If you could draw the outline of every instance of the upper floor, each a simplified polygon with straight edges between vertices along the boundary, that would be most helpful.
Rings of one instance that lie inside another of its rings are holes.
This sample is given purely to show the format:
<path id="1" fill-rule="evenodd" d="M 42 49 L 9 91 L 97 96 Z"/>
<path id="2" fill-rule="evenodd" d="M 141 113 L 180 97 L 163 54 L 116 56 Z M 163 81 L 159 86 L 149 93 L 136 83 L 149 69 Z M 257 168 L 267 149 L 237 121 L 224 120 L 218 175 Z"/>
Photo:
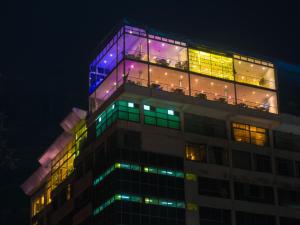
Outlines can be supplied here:
<path id="1" fill-rule="evenodd" d="M 125 82 L 162 91 L 173 92 L 179 94 L 192 96 L 198 98 L 234 105 L 243 108 L 251 108 L 257 110 L 278 114 L 278 97 L 277 88 L 276 69 L 274 63 L 238 54 L 232 52 L 218 51 L 205 47 L 200 47 L 184 41 L 172 39 L 163 35 L 159 35 L 146 29 L 123 25 L 113 34 L 107 43 L 103 45 L 102 49 L 98 55 L 93 61 L 90 66 L 89 81 L 90 105 L 90 111 L 94 111 L 118 88 Z"/>

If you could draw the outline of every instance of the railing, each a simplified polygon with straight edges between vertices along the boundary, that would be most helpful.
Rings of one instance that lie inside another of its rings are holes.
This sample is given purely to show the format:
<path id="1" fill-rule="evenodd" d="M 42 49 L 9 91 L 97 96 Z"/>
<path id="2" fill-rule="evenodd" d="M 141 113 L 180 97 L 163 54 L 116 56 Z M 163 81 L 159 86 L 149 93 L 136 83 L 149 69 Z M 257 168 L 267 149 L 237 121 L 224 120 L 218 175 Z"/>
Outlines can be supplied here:
<path id="1" fill-rule="evenodd" d="M 240 73 L 239 73 L 235 75 L 235 80 L 238 82 L 249 84 L 257 86 L 264 87 L 271 89 L 275 89 L 275 82 L 270 80 L 268 80 L 264 78 L 259 78 L 251 76 L 248 76 L 244 74 Z"/>
<path id="2" fill-rule="evenodd" d="M 197 98 L 200 98 L 206 100 L 215 101 L 223 103 L 231 104 L 235 104 L 236 101 L 235 98 L 229 95 L 227 96 L 222 95 L 210 92 L 195 90 L 191 90 L 191 95 Z"/>
<path id="3" fill-rule="evenodd" d="M 154 55 L 150 54 L 150 58 L 149 56 L 150 62 L 160 65 L 164 66 L 169 67 L 177 68 L 183 70 L 188 70 L 188 61 L 186 60 L 181 60 L 175 59 L 168 57 L 163 57 L 158 55 Z"/>
<path id="4" fill-rule="evenodd" d="M 260 111 L 268 112 L 278 114 L 277 107 L 266 103 L 259 102 L 255 102 L 247 101 L 243 99 L 235 99 L 235 96 L 227 95 L 227 96 L 205 91 L 195 90 L 191 90 L 191 96 L 202 99 L 206 100 L 219 102 L 221 103 L 233 105 L 237 105 L 238 107 L 248 109 L 246 108 L 254 109 Z M 140 86 L 147 87 L 157 90 L 162 91 L 171 92 L 183 95 L 189 95 L 189 88 L 181 87 L 177 85 L 163 83 L 150 80 L 148 87 L 148 79 L 142 79 L 135 75 L 130 75 L 118 81 L 116 85 L 112 86 L 107 92 L 101 99 L 101 103 L 102 102 L 108 99 L 114 92 L 114 91 L 124 83 Z"/>

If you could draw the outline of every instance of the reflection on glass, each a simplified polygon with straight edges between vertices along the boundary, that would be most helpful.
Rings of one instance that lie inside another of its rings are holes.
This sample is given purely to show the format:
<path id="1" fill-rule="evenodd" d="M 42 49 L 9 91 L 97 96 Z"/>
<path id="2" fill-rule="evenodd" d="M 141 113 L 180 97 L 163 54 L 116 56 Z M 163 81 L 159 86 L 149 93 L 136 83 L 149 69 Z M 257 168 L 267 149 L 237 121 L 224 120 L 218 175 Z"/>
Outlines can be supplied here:
<path id="1" fill-rule="evenodd" d="M 235 76 L 235 80 L 242 83 L 245 83 L 257 86 L 259 86 L 271 89 L 275 89 L 275 81 L 274 68 L 269 67 L 262 65 L 260 65 L 235 59 L 234 62 Z"/>

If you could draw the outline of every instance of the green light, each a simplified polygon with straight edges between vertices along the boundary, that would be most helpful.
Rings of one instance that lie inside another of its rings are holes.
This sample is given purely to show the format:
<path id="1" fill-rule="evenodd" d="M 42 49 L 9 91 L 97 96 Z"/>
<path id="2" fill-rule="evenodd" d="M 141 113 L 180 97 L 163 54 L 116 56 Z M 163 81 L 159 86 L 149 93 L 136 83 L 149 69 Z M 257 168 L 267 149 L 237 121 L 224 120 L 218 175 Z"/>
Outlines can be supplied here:
<path id="1" fill-rule="evenodd" d="M 168 110 L 168 115 L 174 115 L 174 111 L 172 110 Z"/>
<path id="2" fill-rule="evenodd" d="M 134 108 L 134 103 L 130 102 L 128 102 L 128 107 L 133 108 Z"/>
<path id="3" fill-rule="evenodd" d="M 150 111 L 148 110 L 150 110 L 150 106 L 146 105 L 144 105 L 144 110 Z"/>

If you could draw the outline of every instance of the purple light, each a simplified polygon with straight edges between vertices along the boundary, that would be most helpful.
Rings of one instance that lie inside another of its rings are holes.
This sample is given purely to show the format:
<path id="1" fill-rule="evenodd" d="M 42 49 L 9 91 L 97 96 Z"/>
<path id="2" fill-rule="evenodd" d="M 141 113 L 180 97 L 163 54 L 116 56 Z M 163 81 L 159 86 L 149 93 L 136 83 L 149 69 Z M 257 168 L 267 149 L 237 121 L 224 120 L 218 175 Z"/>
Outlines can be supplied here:
<path id="1" fill-rule="evenodd" d="M 107 62 L 105 59 L 104 61 L 105 65 Z"/>

